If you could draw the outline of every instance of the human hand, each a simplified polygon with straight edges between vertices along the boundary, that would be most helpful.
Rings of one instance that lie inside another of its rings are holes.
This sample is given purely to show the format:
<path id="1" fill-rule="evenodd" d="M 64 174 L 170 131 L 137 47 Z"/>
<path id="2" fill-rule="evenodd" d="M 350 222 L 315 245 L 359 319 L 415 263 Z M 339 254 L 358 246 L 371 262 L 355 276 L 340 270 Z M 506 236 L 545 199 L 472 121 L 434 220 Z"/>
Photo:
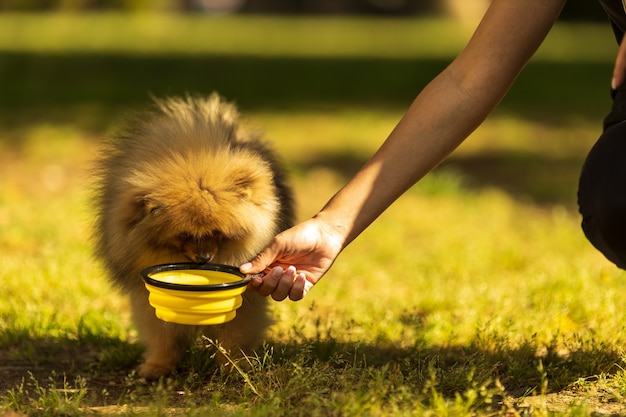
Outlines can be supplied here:
<path id="1" fill-rule="evenodd" d="M 613 72 L 611 84 L 611 89 L 615 90 L 622 85 L 626 76 L 626 43 L 624 38 L 620 45 L 616 59 Z"/>
<path id="2" fill-rule="evenodd" d="M 297 225 L 277 235 L 267 247 L 251 261 L 240 267 L 241 272 L 253 275 L 252 279 L 248 286 L 249 290 L 257 291 L 261 295 L 266 296 L 271 295 L 274 300 L 281 301 L 288 297 L 293 301 L 301 300 L 329 269 L 342 249 L 342 239 L 328 224 L 314 218 Z M 262 272 L 266 273 L 262 276 L 253 276 Z"/>

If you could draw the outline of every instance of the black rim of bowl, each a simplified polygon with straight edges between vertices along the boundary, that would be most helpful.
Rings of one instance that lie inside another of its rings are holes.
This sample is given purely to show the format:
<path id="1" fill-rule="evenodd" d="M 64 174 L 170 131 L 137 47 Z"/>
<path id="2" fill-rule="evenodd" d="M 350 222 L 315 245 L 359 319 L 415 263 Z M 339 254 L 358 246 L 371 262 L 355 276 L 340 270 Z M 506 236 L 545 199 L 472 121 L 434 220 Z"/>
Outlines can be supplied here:
<path id="1" fill-rule="evenodd" d="M 141 272 L 142 277 L 145 282 L 150 285 L 161 288 L 174 290 L 193 291 L 220 291 L 237 288 L 247 285 L 250 279 L 237 268 L 229 265 L 217 264 L 176 263 L 171 263 L 152 266 L 145 269 Z M 223 272 L 238 276 L 242 280 L 218 284 L 194 285 L 184 284 L 180 284 L 165 282 L 154 279 L 150 275 L 158 273 L 178 270 L 203 270 Z"/>

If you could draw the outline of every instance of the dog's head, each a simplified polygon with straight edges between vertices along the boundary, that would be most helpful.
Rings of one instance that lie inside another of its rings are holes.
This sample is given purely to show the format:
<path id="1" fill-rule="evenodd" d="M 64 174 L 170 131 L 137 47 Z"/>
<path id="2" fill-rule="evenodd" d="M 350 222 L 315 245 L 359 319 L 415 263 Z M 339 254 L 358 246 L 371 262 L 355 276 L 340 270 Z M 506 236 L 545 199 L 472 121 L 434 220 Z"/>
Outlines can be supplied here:
<path id="1" fill-rule="evenodd" d="M 167 259 L 160 259 L 159 262 L 191 261 L 200 263 L 213 262 L 234 264 L 250 259 L 267 244 L 276 232 L 276 214 L 279 210 L 272 172 L 267 163 L 249 151 L 243 150 L 234 152 L 230 150 L 198 155 L 172 155 L 158 162 L 135 169 L 127 179 L 129 191 L 125 196 L 123 221 L 133 240 L 140 240 Z"/>

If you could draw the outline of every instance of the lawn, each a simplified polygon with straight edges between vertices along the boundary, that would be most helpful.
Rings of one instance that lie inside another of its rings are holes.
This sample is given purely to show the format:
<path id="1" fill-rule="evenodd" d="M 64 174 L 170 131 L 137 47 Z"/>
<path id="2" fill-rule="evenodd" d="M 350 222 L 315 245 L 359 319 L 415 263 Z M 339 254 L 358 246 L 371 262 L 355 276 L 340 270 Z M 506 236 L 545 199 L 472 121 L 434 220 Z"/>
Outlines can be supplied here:
<path id="1" fill-rule="evenodd" d="M 91 251 L 90 171 L 99 143 L 128 113 L 150 103 L 150 96 L 218 91 L 239 105 L 249 128 L 263 129 L 285 162 L 296 194 L 299 219 L 314 214 L 386 137 L 420 88 L 449 62 L 469 36 L 471 29 L 442 19 L 315 18 L 91 14 L 83 15 L 0 14 L 0 333 L 0 413 L 35 415 L 327 416 L 549 416 L 626 415 L 625 341 L 626 285 L 625 275 L 596 252 L 581 234 L 576 206 L 576 180 L 587 149 L 594 143 L 609 105 L 608 82 L 616 49 L 608 26 L 560 22 L 505 100 L 483 126 L 442 165 L 403 196 L 341 255 L 335 266 L 302 302 L 271 303 L 277 322 L 245 372 L 224 375 L 214 368 L 212 341 L 200 340 L 173 376 L 153 384 L 144 383 L 133 373 L 142 356 L 124 299 L 110 285 Z"/>

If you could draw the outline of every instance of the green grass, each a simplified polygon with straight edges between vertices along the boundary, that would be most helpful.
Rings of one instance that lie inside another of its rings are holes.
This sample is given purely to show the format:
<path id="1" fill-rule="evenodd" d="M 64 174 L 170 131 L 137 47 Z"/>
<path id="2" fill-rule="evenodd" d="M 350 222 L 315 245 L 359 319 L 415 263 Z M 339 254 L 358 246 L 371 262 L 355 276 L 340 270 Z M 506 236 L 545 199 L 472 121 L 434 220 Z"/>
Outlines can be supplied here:
<path id="1" fill-rule="evenodd" d="M 419 20 L 244 18 L 96 15 L 0 15 L 0 79 L 13 81 L 0 88 L 0 413 L 12 410 L 30 415 L 341 416 L 490 416 L 535 415 L 583 416 L 626 413 L 626 376 L 624 358 L 626 311 L 624 274 L 601 257 L 582 236 L 575 204 L 577 174 L 587 149 L 593 144 L 609 103 L 606 90 L 614 50 L 608 26 L 560 24 L 494 115 L 444 164 L 407 193 L 343 253 L 330 273 L 301 303 L 272 303 L 277 322 L 263 347 L 248 359 L 249 367 L 228 375 L 214 370 L 214 343 L 200 340 L 173 376 L 154 384 L 144 384 L 133 374 L 141 354 L 124 299 L 109 286 L 101 267 L 91 256 L 89 171 L 99 142 L 129 110 L 148 102 L 149 94 L 203 93 L 216 89 L 240 104 L 250 127 L 264 129 L 287 164 L 296 191 L 299 218 L 311 216 L 366 159 L 393 127 L 418 89 L 460 49 L 469 32 L 447 21 Z"/>

